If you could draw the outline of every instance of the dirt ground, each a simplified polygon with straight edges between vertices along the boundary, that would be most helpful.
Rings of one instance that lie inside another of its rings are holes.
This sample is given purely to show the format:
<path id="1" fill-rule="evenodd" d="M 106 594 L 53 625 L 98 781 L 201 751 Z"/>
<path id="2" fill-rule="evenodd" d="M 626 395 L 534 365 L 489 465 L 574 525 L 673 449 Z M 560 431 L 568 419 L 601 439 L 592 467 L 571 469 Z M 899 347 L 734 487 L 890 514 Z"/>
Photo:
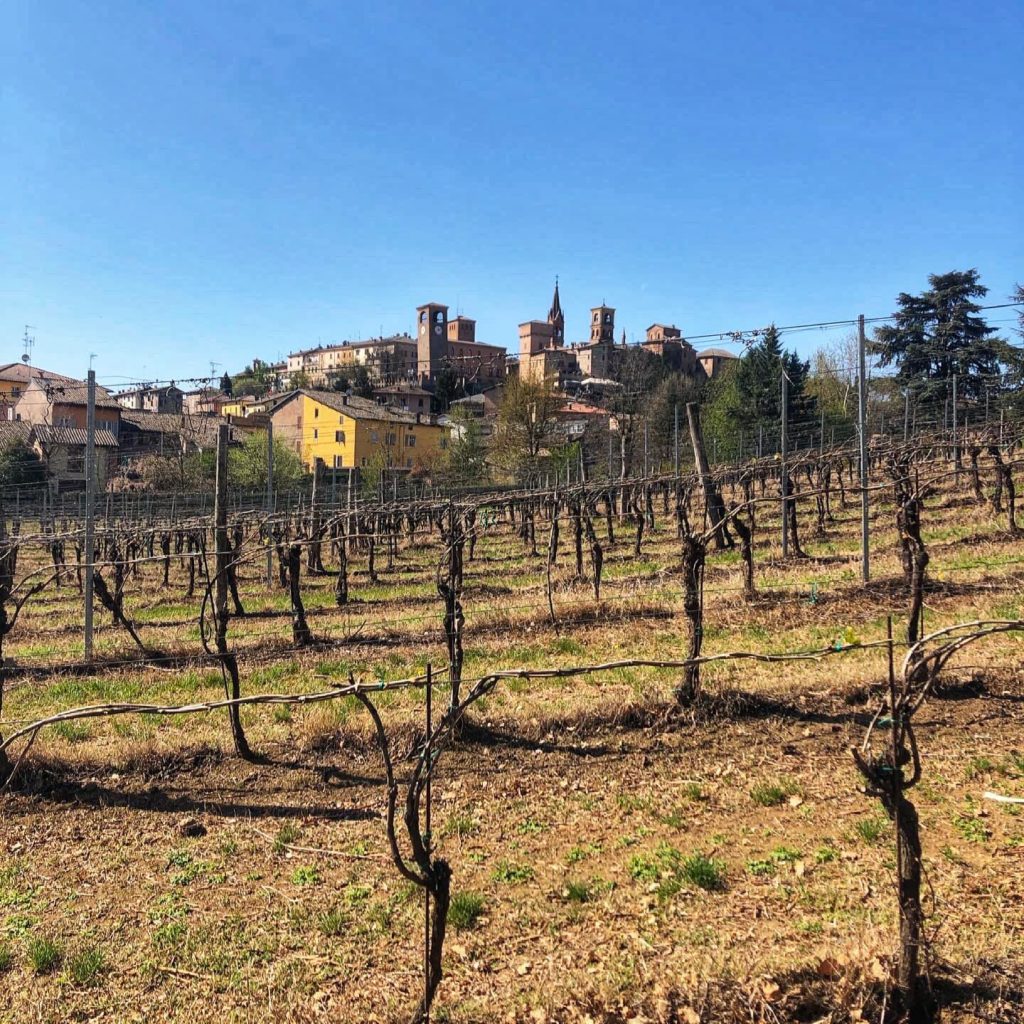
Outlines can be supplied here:
<path id="1" fill-rule="evenodd" d="M 476 706 L 459 742 L 442 756 L 433 793 L 433 842 L 452 867 L 453 909 L 434 1021 L 615 1022 L 877 1021 L 897 944 L 893 837 L 880 803 L 864 795 L 851 755 L 879 704 L 886 652 L 873 648 L 795 664 L 724 663 L 704 670 L 708 699 L 696 714 L 674 706 L 674 673 L 635 668 L 559 680 L 510 680 Z M 243 720 L 260 764 L 234 757 L 224 713 L 174 718 L 134 715 L 43 732 L 0 804 L 0 1021 L 393 1021 L 407 1019 L 422 986 L 423 899 L 387 858 L 382 764 L 365 711 L 348 700 L 304 708 L 246 709 Z M 922 818 L 931 985 L 947 1021 L 1024 1020 L 1024 807 L 984 799 L 985 791 L 1024 797 L 1024 689 L 1020 634 L 1009 634 L 965 651 L 916 720 L 924 777 L 911 794 Z M 506 529 L 486 535 L 466 571 L 466 679 L 499 668 L 584 664 L 627 657 L 680 658 L 686 649 L 672 524 L 662 521 L 637 560 L 628 528 L 609 547 L 603 602 L 572 578 L 570 554 L 559 563 L 552 625 L 543 586 L 543 558 L 530 558 Z M 321 690 L 341 678 L 395 678 L 444 661 L 433 545 L 409 545 L 376 585 L 354 571 L 354 606 L 334 609 L 329 577 L 306 580 L 313 632 L 335 641 L 308 651 L 291 651 L 282 597 L 263 591 L 256 568 L 244 575 L 243 597 L 253 614 L 231 622 L 246 693 Z M 705 652 L 806 650 L 883 637 L 888 613 L 900 631 L 905 603 L 888 505 L 876 506 L 874 582 L 865 589 L 857 579 L 857 509 L 839 509 L 825 537 L 804 536 L 810 559 L 781 561 L 769 516 L 758 537 L 758 600 L 740 600 L 738 559 L 730 551 L 708 558 Z M 926 603 L 927 628 L 972 618 L 1020 616 L 1022 547 L 988 511 L 947 492 L 925 505 L 932 581 Z M 162 669 L 127 663 L 90 676 L 22 672 L 7 687 L 2 732 L 61 707 L 115 700 L 175 702 L 217 698 L 221 678 L 201 664 Z M 68 585 L 28 606 L 9 648 L 21 665 L 75 660 L 76 594 Z M 127 601 L 143 633 L 166 650 L 195 646 L 195 606 L 143 579 Z M 381 715 L 399 753 L 411 751 L 422 720 L 421 694 L 381 694 Z M 106 624 L 99 647 L 113 660 L 132 660 L 122 632 Z"/>

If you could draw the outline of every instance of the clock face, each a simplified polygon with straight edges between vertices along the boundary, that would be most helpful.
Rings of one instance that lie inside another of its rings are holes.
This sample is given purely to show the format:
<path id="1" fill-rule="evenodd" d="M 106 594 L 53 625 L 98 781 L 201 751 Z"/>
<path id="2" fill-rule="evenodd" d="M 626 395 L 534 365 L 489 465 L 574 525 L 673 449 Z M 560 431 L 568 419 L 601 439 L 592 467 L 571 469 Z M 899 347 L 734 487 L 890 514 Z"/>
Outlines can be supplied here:
<path id="1" fill-rule="evenodd" d="M 441 333 L 441 326 L 439 325 L 435 325 L 434 330 L 435 335 L 440 335 Z"/>
<path id="2" fill-rule="evenodd" d="M 425 334 L 426 332 L 426 326 L 421 324 L 420 329 L 420 334 Z"/>

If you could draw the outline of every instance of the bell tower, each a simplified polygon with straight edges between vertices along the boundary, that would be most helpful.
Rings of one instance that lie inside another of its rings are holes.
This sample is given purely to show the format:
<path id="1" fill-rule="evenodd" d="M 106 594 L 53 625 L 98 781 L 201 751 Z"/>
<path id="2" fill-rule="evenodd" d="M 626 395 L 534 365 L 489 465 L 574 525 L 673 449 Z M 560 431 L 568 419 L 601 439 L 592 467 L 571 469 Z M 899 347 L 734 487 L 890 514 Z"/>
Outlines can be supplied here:
<path id="1" fill-rule="evenodd" d="M 602 304 L 602 305 L 591 309 L 591 324 L 590 343 L 601 343 L 614 344 L 614 321 L 615 309 Z"/>
<path id="2" fill-rule="evenodd" d="M 427 383 L 433 380 L 444 367 L 448 340 L 448 306 L 437 303 L 428 303 L 417 308 L 417 370 L 421 383 Z"/>

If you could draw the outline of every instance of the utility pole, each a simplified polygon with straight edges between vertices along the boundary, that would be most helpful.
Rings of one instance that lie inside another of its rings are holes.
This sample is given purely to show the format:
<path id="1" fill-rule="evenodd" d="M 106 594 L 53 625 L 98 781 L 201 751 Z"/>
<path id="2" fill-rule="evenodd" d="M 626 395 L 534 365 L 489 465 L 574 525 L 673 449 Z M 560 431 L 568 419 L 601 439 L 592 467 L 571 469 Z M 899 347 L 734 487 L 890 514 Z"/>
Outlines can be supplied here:
<path id="1" fill-rule="evenodd" d="M 268 517 L 267 532 L 266 583 L 268 590 L 273 586 L 273 554 L 274 544 L 272 535 L 271 522 L 274 510 L 274 490 L 273 423 L 268 418 L 267 431 L 267 471 L 266 494 L 266 509 Z"/>
<path id="2" fill-rule="evenodd" d="M 958 426 L 957 409 L 957 374 L 952 374 L 952 425 L 953 455 L 955 475 L 956 482 L 959 483 L 959 478 L 961 466 L 960 448 L 957 435 Z"/>
<path id="3" fill-rule="evenodd" d="M 780 481 L 782 496 L 781 500 L 782 532 L 781 536 L 782 546 L 782 555 L 784 559 L 788 556 L 788 537 L 787 520 L 789 487 L 787 465 L 788 379 L 783 366 L 781 378 L 781 410 L 780 457 Z"/>
<path id="4" fill-rule="evenodd" d="M 858 351 L 859 371 L 858 406 L 861 501 L 862 549 L 862 580 L 867 583 L 870 578 L 869 549 L 868 465 L 867 424 L 867 392 L 866 359 L 865 319 L 862 313 L 858 318 Z"/>
<path id="5" fill-rule="evenodd" d="M 85 544 L 84 615 L 84 660 L 91 663 L 93 656 L 93 605 L 95 548 L 94 539 L 94 515 L 96 470 L 95 447 L 95 410 L 96 390 L 95 371 L 89 368 L 87 376 L 87 402 L 85 468 L 86 483 L 85 490 Z"/>
<path id="6" fill-rule="evenodd" d="M 674 406 L 674 475 L 679 478 L 680 472 L 680 459 L 679 436 L 679 407 L 677 402 Z"/>

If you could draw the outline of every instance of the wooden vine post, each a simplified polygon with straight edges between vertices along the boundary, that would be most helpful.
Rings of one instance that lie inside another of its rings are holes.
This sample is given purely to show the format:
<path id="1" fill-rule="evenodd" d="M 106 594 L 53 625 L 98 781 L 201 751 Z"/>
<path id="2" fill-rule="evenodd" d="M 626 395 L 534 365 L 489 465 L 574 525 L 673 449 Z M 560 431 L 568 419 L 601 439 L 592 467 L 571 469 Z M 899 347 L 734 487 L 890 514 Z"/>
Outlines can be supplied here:
<path id="1" fill-rule="evenodd" d="M 713 536 L 716 548 L 721 549 L 735 546 L 725 522 L 726 518 L 724 504 L 720 493 L 712 478 L 702 436 L 699 415 L 699 406 L 695 403 L 687 403 L 686 409 L 691 439 L 709 521 L 714 530 Z"/>
<path id="2" fill-rule="evenodd" d="M 238 700 L 240 696 L 240 682 L 236 656 L 227 647 L 229 564 L 235 553 L 229 537 L 227 523 L 228 499 L 228 450 L 229 428 L 225 423 L 218 427 L 216 462 L 214 522 L 215 544 L 214 610 L 216 651 L 224 674 L 226 694 L 230 700 Z M 243 730 L 239 706 L 232 704 L 228 710 L 231 729 L 236 752 L 243 758 L 252 759 L 252 754 Z"/>

